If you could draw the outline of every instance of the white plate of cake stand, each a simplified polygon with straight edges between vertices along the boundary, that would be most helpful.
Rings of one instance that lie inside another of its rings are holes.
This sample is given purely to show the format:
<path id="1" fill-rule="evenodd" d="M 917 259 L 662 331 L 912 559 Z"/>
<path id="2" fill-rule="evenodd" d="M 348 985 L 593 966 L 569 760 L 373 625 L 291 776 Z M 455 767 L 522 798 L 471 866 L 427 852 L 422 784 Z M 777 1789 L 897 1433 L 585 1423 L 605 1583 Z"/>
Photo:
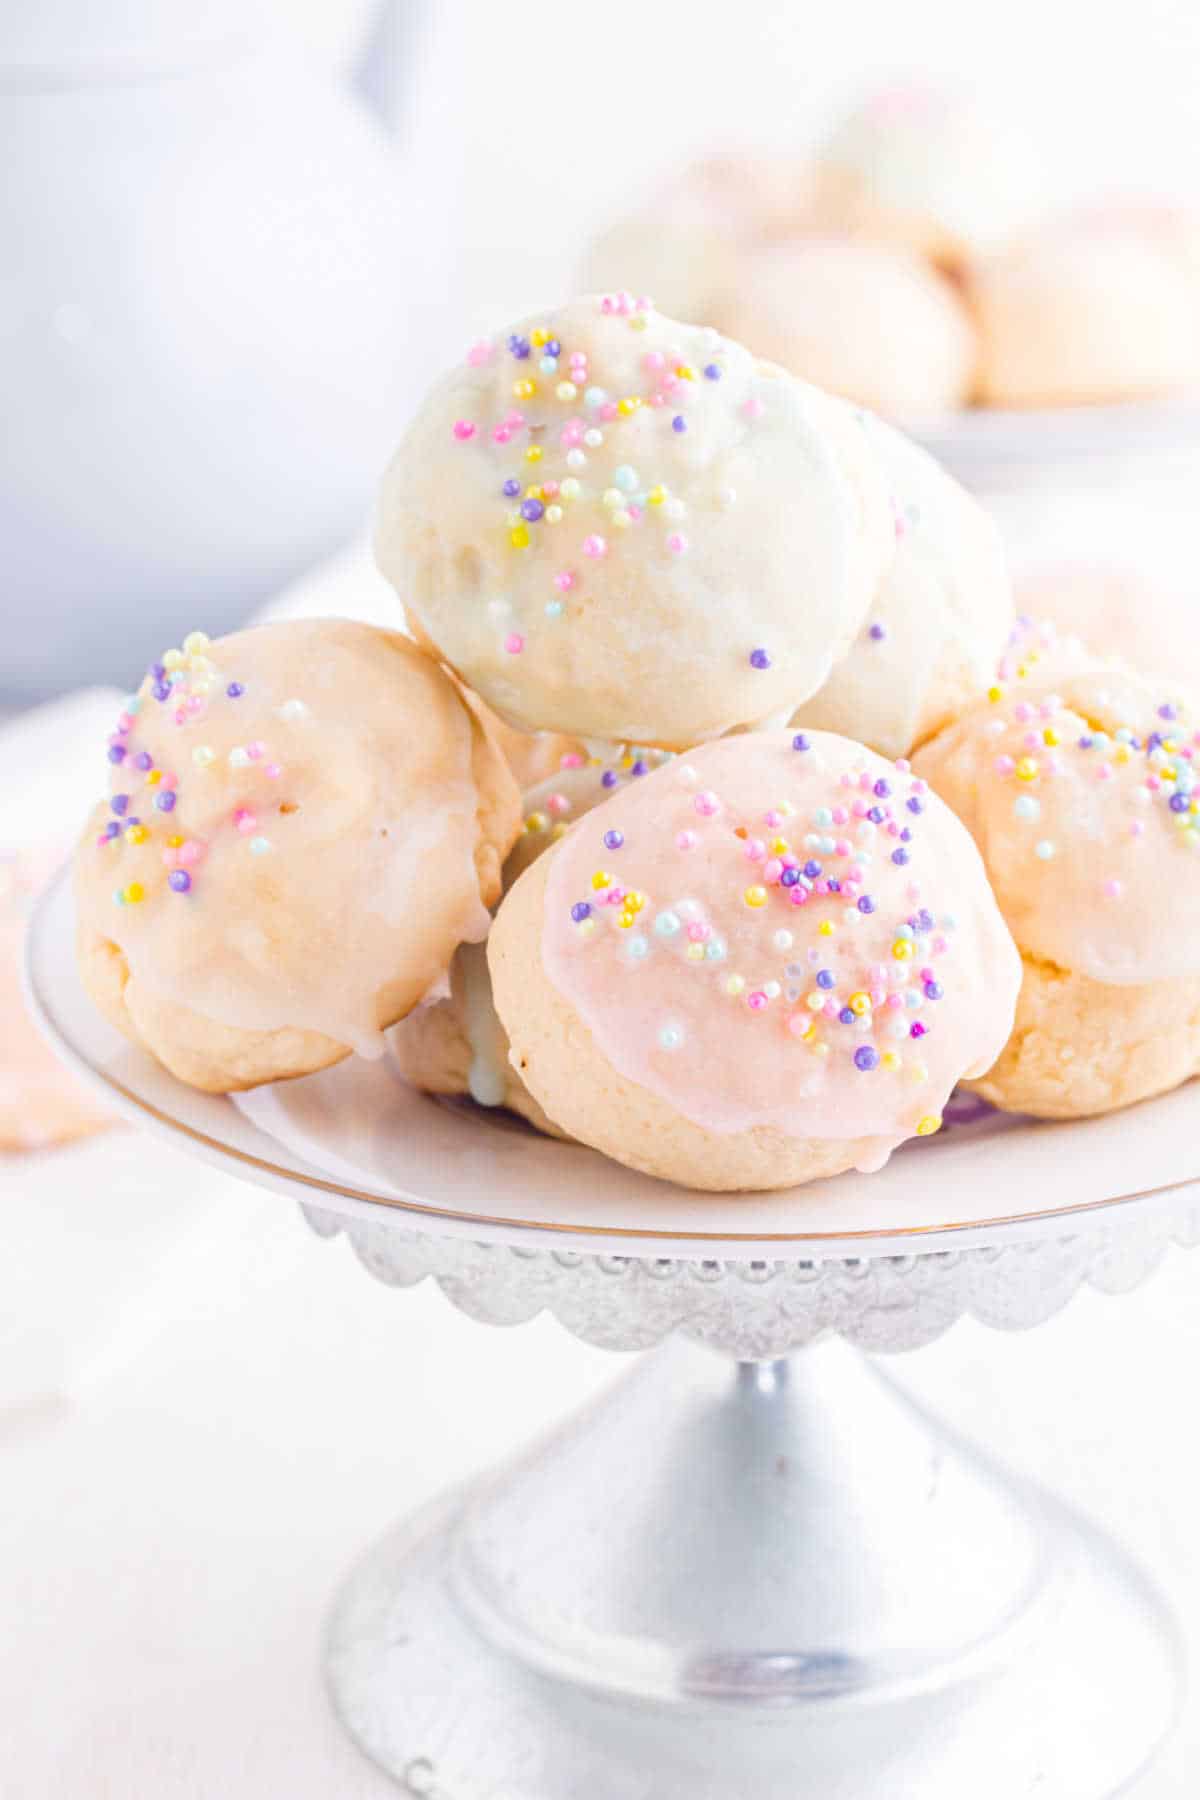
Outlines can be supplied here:
<path id="1" fill-rule="evenodd" d="M 944 1800 L 1091 1800 L 1129 1790 L 1172 1726 L 1182 1663 L 1171 1611 L 1119 1549 L 1052 1496 L 1012 1477 L 911 1402 L 871 1358 L 928 1343 L 964 1312 L 1004 1329 L 1036 1326 L 1087 1282 L 1115 1295 L 1145 1277 L 1170 1244 L 1200 1241 L 1200 1090 L 1183 1090 L 1115 1118 L 1062 1126 L 978 1118 L 898 1153 L 886 1171 L 776 1195 L 703 1196 L 637 1176 L 581 1148 L 538 1137 L 513 1120 L 413 1094 L 385 1066 L 356 1062 L 234 1102 L 187 1090 L 98 1019 L 74 973 L 70 887 L 60 880 L 34 914 L 27 967 L 31 1000 L 60 1052 L 135 1123 L 241 1177 L 297 1199 L 319 1233 L 344 1233 L 368 1272 L 399 1287 L 432 1277 L 457 1308 L 505 1326 L 547 1311 L 588 1342 L 643 1354 L 599 1402 L 507 1466 L 402 1525 L 358 1565 L 334 1603 L 325 1655 L 333 1705 L 356 1741 L 411 1794 L 434 1800 Z"/>

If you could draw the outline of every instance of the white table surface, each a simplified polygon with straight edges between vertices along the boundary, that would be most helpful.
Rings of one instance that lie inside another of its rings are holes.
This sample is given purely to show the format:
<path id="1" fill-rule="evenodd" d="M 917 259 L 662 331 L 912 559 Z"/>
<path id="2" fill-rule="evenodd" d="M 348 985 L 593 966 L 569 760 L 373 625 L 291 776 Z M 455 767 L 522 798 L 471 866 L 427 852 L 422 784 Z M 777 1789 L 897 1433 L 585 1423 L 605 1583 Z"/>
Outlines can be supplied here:
<path id="1" fill-rule="evenodd" d="M 21 1800 L 386 1800 L 398 1791 L 359 1756 L 330 1715 L 320 1682 L 319 1637 L 332 1590 L 350 1563 L 393 1519 L 521 1441 L 618 1371 L 623 1359 L 585 1348 L 545 1319 L 507 1332 L 480 1326 L 453 1311 L 434 1288 L 390 1291 L 360 1270 L 343 1241 L 317 1240 L 286 1201 L 228 1180 L 124 1130 L 58 1153 L 0 1163 L 0 1798 Z M 1200 1360 L 1200 1253 L 1175 1252 L 1139 1292 L 1118 1300 L 1087 1293 L 1039 1331 L 1008 1337 L 968 1323 L 894 1367 L 954 1420 L 1061 1491 L 1124 1540 L 1174 1596 L 1200 1661 L 1200 1559 L 1194 1553 L 1200 1486 L 1192 1381 Z M 358 548 L 314 575 L 280 610 L 390 614 L 392 603 Z M 1200 1783 L 1200 1680 L 1176 1740 L 1138 1790 L 1138 1800 L 1192 1800 Z M 23 766 L 20 795 L 43 818 L 47 794 L 27 792 L 30 767 L 75 793 L 77 750 L 57 721 L 64 756 Z M 94 736 L 94 706 L 82 705 L 79 719 Z"/>

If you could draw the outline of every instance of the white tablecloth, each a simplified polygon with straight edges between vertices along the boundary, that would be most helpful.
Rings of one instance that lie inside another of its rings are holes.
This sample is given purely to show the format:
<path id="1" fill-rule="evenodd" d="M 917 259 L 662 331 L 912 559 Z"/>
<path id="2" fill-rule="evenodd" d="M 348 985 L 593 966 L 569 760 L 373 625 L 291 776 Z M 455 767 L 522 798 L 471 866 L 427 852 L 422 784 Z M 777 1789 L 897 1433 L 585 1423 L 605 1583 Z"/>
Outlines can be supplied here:
<path id="1" fill-rule="evenodd" d="M 0 1164 L 5 1251 L 0 1270 L 0 1793 L 7 1800 L 381 1800 L 397 1791 L 360 1758 L 329 1714 L 318 1675 L 321 1622 L 336 1580 L 376 1533 L 453 1480 L 511 1447 L 617 1370 L 621 1361 L 573 1342 L 548 1321 L 501 1333 L 459 1317 L 432 1287 L 398 1293 L 369 1280 L 341 1242 L 319 1242 L 286 1204 L 120 1131 L 60 1153 Z M 1200 1561 L 1193 1552 L 1200 1486 L 1191 1380 L 1200 1360 L 1200 1255 L 1175 1254 L 1140 1292 L 1116 1301 L 1085 1292 L 1059 1320 L 1011 1338 L 966 1323 L 899 1366 L 903 1375 L 951 1417 L 1063 1492 L 1127 1542 L 1171 1593 L 1200 1651 Z M 373 610 L 386 600 L 357 550 L 288 598 L 287 610 Z M 1200 1688 L 1170 1749 L 1138 1790 L 1139 1800 L 1194 1800 L 1200 1768 Z M 56 731 L 66 764 L 72 755 L 61 716 Z"/>

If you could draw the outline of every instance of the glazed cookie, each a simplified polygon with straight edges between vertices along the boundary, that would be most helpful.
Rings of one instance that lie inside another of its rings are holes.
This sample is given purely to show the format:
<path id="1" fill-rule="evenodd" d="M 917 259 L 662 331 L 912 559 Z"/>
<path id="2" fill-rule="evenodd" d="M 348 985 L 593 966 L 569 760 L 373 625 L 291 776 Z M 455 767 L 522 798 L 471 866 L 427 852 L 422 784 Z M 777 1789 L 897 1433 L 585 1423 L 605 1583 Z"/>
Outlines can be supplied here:
<path id="1" fill-rule="evenodd" d="M 1163 397 L 1194 385 L 1200 372 L 1200 335 L 1194 285 L 1178 261 L 1150 239 L 1134 231 L 1057 228 L 1008 253 L 971 265 L 966 290 L 979 333 L 978 398 L 992 406 L 1016 408 L 1056 407 Z"/>
<path id="2" fill-rule="evenodd" d="M 866 614 L 892 547 L 892 525 L 885 481 L 850 410 L 710 331 L 676 324 L 623 295 L 571 302 L 476 348 L 428 397 L 385 477 L 377 526 L 379 563 L 403 597 L 412 627 L 511 725 L 608 741 L 675 748 L 789 712 L 821 683 Z"/>
<path id="3" fill-rule="evenodd" d="M 817 221 L 828 230 L 906 248 L 951 269 L 958 269 L 969 255 L 1000 248 L 1029 229 L 1042 210 L 1042 176 L 1027 133 L 1014 121 L 1000 119 L 968 95 L 918 83 L 897 83 L 872 94 L 841 119 L 817 154 L 813 183 L 813 208 Z"/>
<path id="4" fill-rule="evenodd" d="M 503 759 L 449 677 L 402 636 L 346 621 L 299 621 L 258 627 L 211 643 L 199 632 L 154 665 L 109 740 L 111 797 L 97 808 L 77 852 L 78 946 L 83 981 L 102 1012 L 182 1079 L 212 1092 L 233 1090 L 322 1068 L 351 1052 L 381 1055 L 384 1028 L 405 1015 L 443 975 L 458 943 L 484 936 L 504 857 L 520 827 L 519 793 Z"/>
<path id="5" fill-rule="evenodd" d="M 1013 603 L 999 531 L 985 510 L 923 450 L 879 420 L 866 421 L 869 442 L 890 479 L 897 545 L 887 574 L 855 642 L 819 692 L 800 708 L 794 722 L 853 736 L 887 756 L 903 756 L 973 701 L 986 685 L 1013 627 Z"/>
<path id="6" fill-rule="evenodd" d="M 728 288 L 711 311 L 712 323 L 804 379 L 900 422 L 929 420 L 966 404 L 974 376 L 975 349 L 973 324 L 952 284 L 922 260 L 909 253 L 859 242 L 811 240 L 748 251 L 738 259 Z"/>
<path id="7" fill-rule="evenodd" d="M 17 851 L 0 854 L 0 1020 L 0 1152 L 31 1152 L 70 1142 L 99 1130 L 112 1121 L 51 1050 L 29 1016 L 21 989 L 20 963 L 28 912 L 35 895 L 56 866 L 58 855 Z"/>
<path id="8" fill-rule="evenodd" d="M 1169 685 L 1095 665 L 1006 690 L 938 735 L 916 758 L 916 767 L 964 821 L 979 845 L 1000 906 L 1023 956 L 1024 975 L 1015 1029 L 1003 1054 L 976 1086 L 987 1099 L 1009 1110 L 1060 1118 L 1106 1112 L 1177 1085 L 1200 1069 L 1200 795 L 1193 766 L 1200 743 L 1197 715 Z"/>
<path id="9" fill-rule="evenodd" d="M 905 1138 L 934 1132 L 955 1081 L 985 1071 L 1008 1038 L 1020 977 L 1019 961 L 968 833 L 917 777 L 841 737 L 787 731 L 755 734 L 703 746 L 623 790 L 528 869 L 502 903 L 487 948 L 497 1008 L 522 1080 L 559 1128 L 630 1166 L 700 1189 L 778 1188 L 851 1168 L 877 1169 Z"/>
<path id="10" fill-rule="evenodd" d="M 1103 561 L 1054 564 L 1026 571 L 1017 584 L 1017 601 L 1028 613 L 1053 621 L 1060 633 L 1085 640 L 1090 649 L 1106 661 L 1116 661 L 1148 673 L 1167 668 L 1190 692 L 1200 693 L 1200 636 L 1195 629 L 1195 582 L 1188 569 L 1182 580 L 1149 576 L 1143 569 Z"/>
<path id="11" fill-rule="evenodd" d="M 508 1107 L 551 1135 L 563 1135 L 529 1093 L 509 1056 L 509 1041 L 494 1008 L 484 943 L 462 944 L 451 963 L 448 993 L 416 1009 L 389 1037 L 400 1071 L 411 1084 L 428 1092 L 452 1096 L 468 1094 L 480 1105 Z M 628 752 L 614 764 L 580 759 L 530 790 L 524 797 L 525 825 L 504 866 L 503 885 L 506 893 L 529 866 L 579 819 L 625 786 L 641 780 L 666 759 L 663 751 Z"/>

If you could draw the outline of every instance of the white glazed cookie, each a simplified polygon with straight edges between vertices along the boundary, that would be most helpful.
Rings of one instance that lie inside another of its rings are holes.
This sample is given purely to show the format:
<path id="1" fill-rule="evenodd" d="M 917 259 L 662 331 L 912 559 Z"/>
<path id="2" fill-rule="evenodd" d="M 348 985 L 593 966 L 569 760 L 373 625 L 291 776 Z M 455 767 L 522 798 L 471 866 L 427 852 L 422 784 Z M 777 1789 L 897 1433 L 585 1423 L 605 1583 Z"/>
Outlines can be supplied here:
<path id="1" fill-rule="evenodd" d="M 528 1092 L 509 1056 L 509 1041 L 494 1008 L 485 944 L 463 944 L 451 962 L 448 992 L 413 1011 L 388 1037 L 400 1071 L 411 1084 L 428 1092 L 453 1096 L 469 1094 L 479 1105 L 508 1107 L 552 1135 L 563 1135 Z M 664 761 L 664 752 L 629 751 L 613 764 L 569 755 L 566 765 L 524 795 L 524 828 L 504 866 L 503 885 L 506 892 L 533 862 L 564 835 L 576 821 L 626 786 L 641 780 Z"/>
<path id="2" fill-rule="evenodd" d="M 934 1132 L 956 1080 L 985 1072 L 1010 1034 L 1020 963 L 968 833 L 917 777 L 844 739 L 826 734 L 771 732 L 732 738 L 682 755 L 589 815 L 523 875 L 500 906 L 487 947 L 495 998 L 520 1078 L 559 1128 L 632 1167 L 703 1190 L 774 1188 L 852 1168 L 877 1169 L 904 1138 Z"/>
<path id="3" fill-rule="evenodd" d="M 1013 1037 L 978 1089 L 991 1101 L 1008 1109 L 1060 1117 L 1106 1112 L 1179 1084 L 1200 1068 L 1200 795 L 1196 783 L 1200 715 L 1172 685 L 1096 664 L 993 690 L 994 698 L 946 729 L 917 755 L 916 768 L 965 822 L 980 848 L 1001 910 L 1023 955 L 1024 979 Z"/>
<path id="4" fill-rule="evenodd" d="M 1149 237 L 1131 230 L 1099 229 L 1085 225 L 1073 229 L 1059 226 L 1006 253 L 971 264 L 966 291 L 979 334 L 978 398 L 995 407 L 1036 408 L 1160 398 L 1194 386 L 1200 373 L 1200 315 L 1195 284 L 1177 260 Z"/>
<path id="5" fill-rule="evenodd" d="M 886 756 L 904 756 L 965 707 L 985 688 L 1013 627 L 1013 606 L 1000 533 L 985 510 L 923 450 L 881 421 L 867 421 L 868 440 L 890 479 L 897 547 L 878 594 L 853 645 L 819 691 L 799 709 L 794 722 L 855 737 Z"/>
<path id="6" fill-rule="evenodd" d="M 380 566 L 398 588 L 414 629 L 510 724 L 600 740 L 675 748 L 789 712 L 820 685 L 866 613 L 893 545 L 892 521 L 883 477 L 850 410 L 712 332 L 675 324 L 626 295 L 572 301 L 472 349 L 463 368 L 444 378 L 427 398 L 385 477 L 376 531 Z"/>
<path id="7" fill-rule="evenodd" d="M 814 239 L 747 251 L 738 258 L 729 285 L 711 312 L 712 323 L 798 376 L 901 423 L 928 420 L 965 405 L 973 384 L 975 358 L 974 327 L 953 285 L 924 261 L 907 252 L 860 242 Z"/>
<path id="8" fill-rule="evenodd" d="M 813 181 L 813 208 L 817 221 L 828 230 L 905 247 L 953 270 L 970 255 L 999 248 L 1028 231 L 1043 209 L 1042 174 L 1027 133 L 1015 120 L 1002 119 L 968 94 L 907 81 L 873 92 L 844 116 L 818 150 Z"/>
<path id="9" fill-rule="evenodd" d="M 110 798 L 96 809 L 76 854 L 80 963 L 83 981 L 102 1012 L 182 1079 L 207 1090 L 227 1091 L 318 1069 L 350 1053 L 382 1054 L 384 1028 L 405 1015 L 443 975 L 458 943 L 484 936 L 504 857 L 519 829 L 519 792 L 502 757 L 448 675 L 401 635 L 332 619 L 267 625 L 212 642 L 197 633 L 154 665 L 109 738 Z"/>
<path id="10" fill-rule="evenodd" d="M 1016 583 L 1016 600 L 1024 613 L 1053 622 L 1060 634 L 1085 641 L 1089 650 L 1106 662 L 1118 662 L 1151 675 L 1166 669 L 1192 693 L 1200 693 L 1200 633 L 1195 628 L 1197 579 L 1190 568 L 1176 571 L 1174 580 L 1148 575 L 1143 569 L 1097 560 L 1051 564 L 1026 570 Z"/>

